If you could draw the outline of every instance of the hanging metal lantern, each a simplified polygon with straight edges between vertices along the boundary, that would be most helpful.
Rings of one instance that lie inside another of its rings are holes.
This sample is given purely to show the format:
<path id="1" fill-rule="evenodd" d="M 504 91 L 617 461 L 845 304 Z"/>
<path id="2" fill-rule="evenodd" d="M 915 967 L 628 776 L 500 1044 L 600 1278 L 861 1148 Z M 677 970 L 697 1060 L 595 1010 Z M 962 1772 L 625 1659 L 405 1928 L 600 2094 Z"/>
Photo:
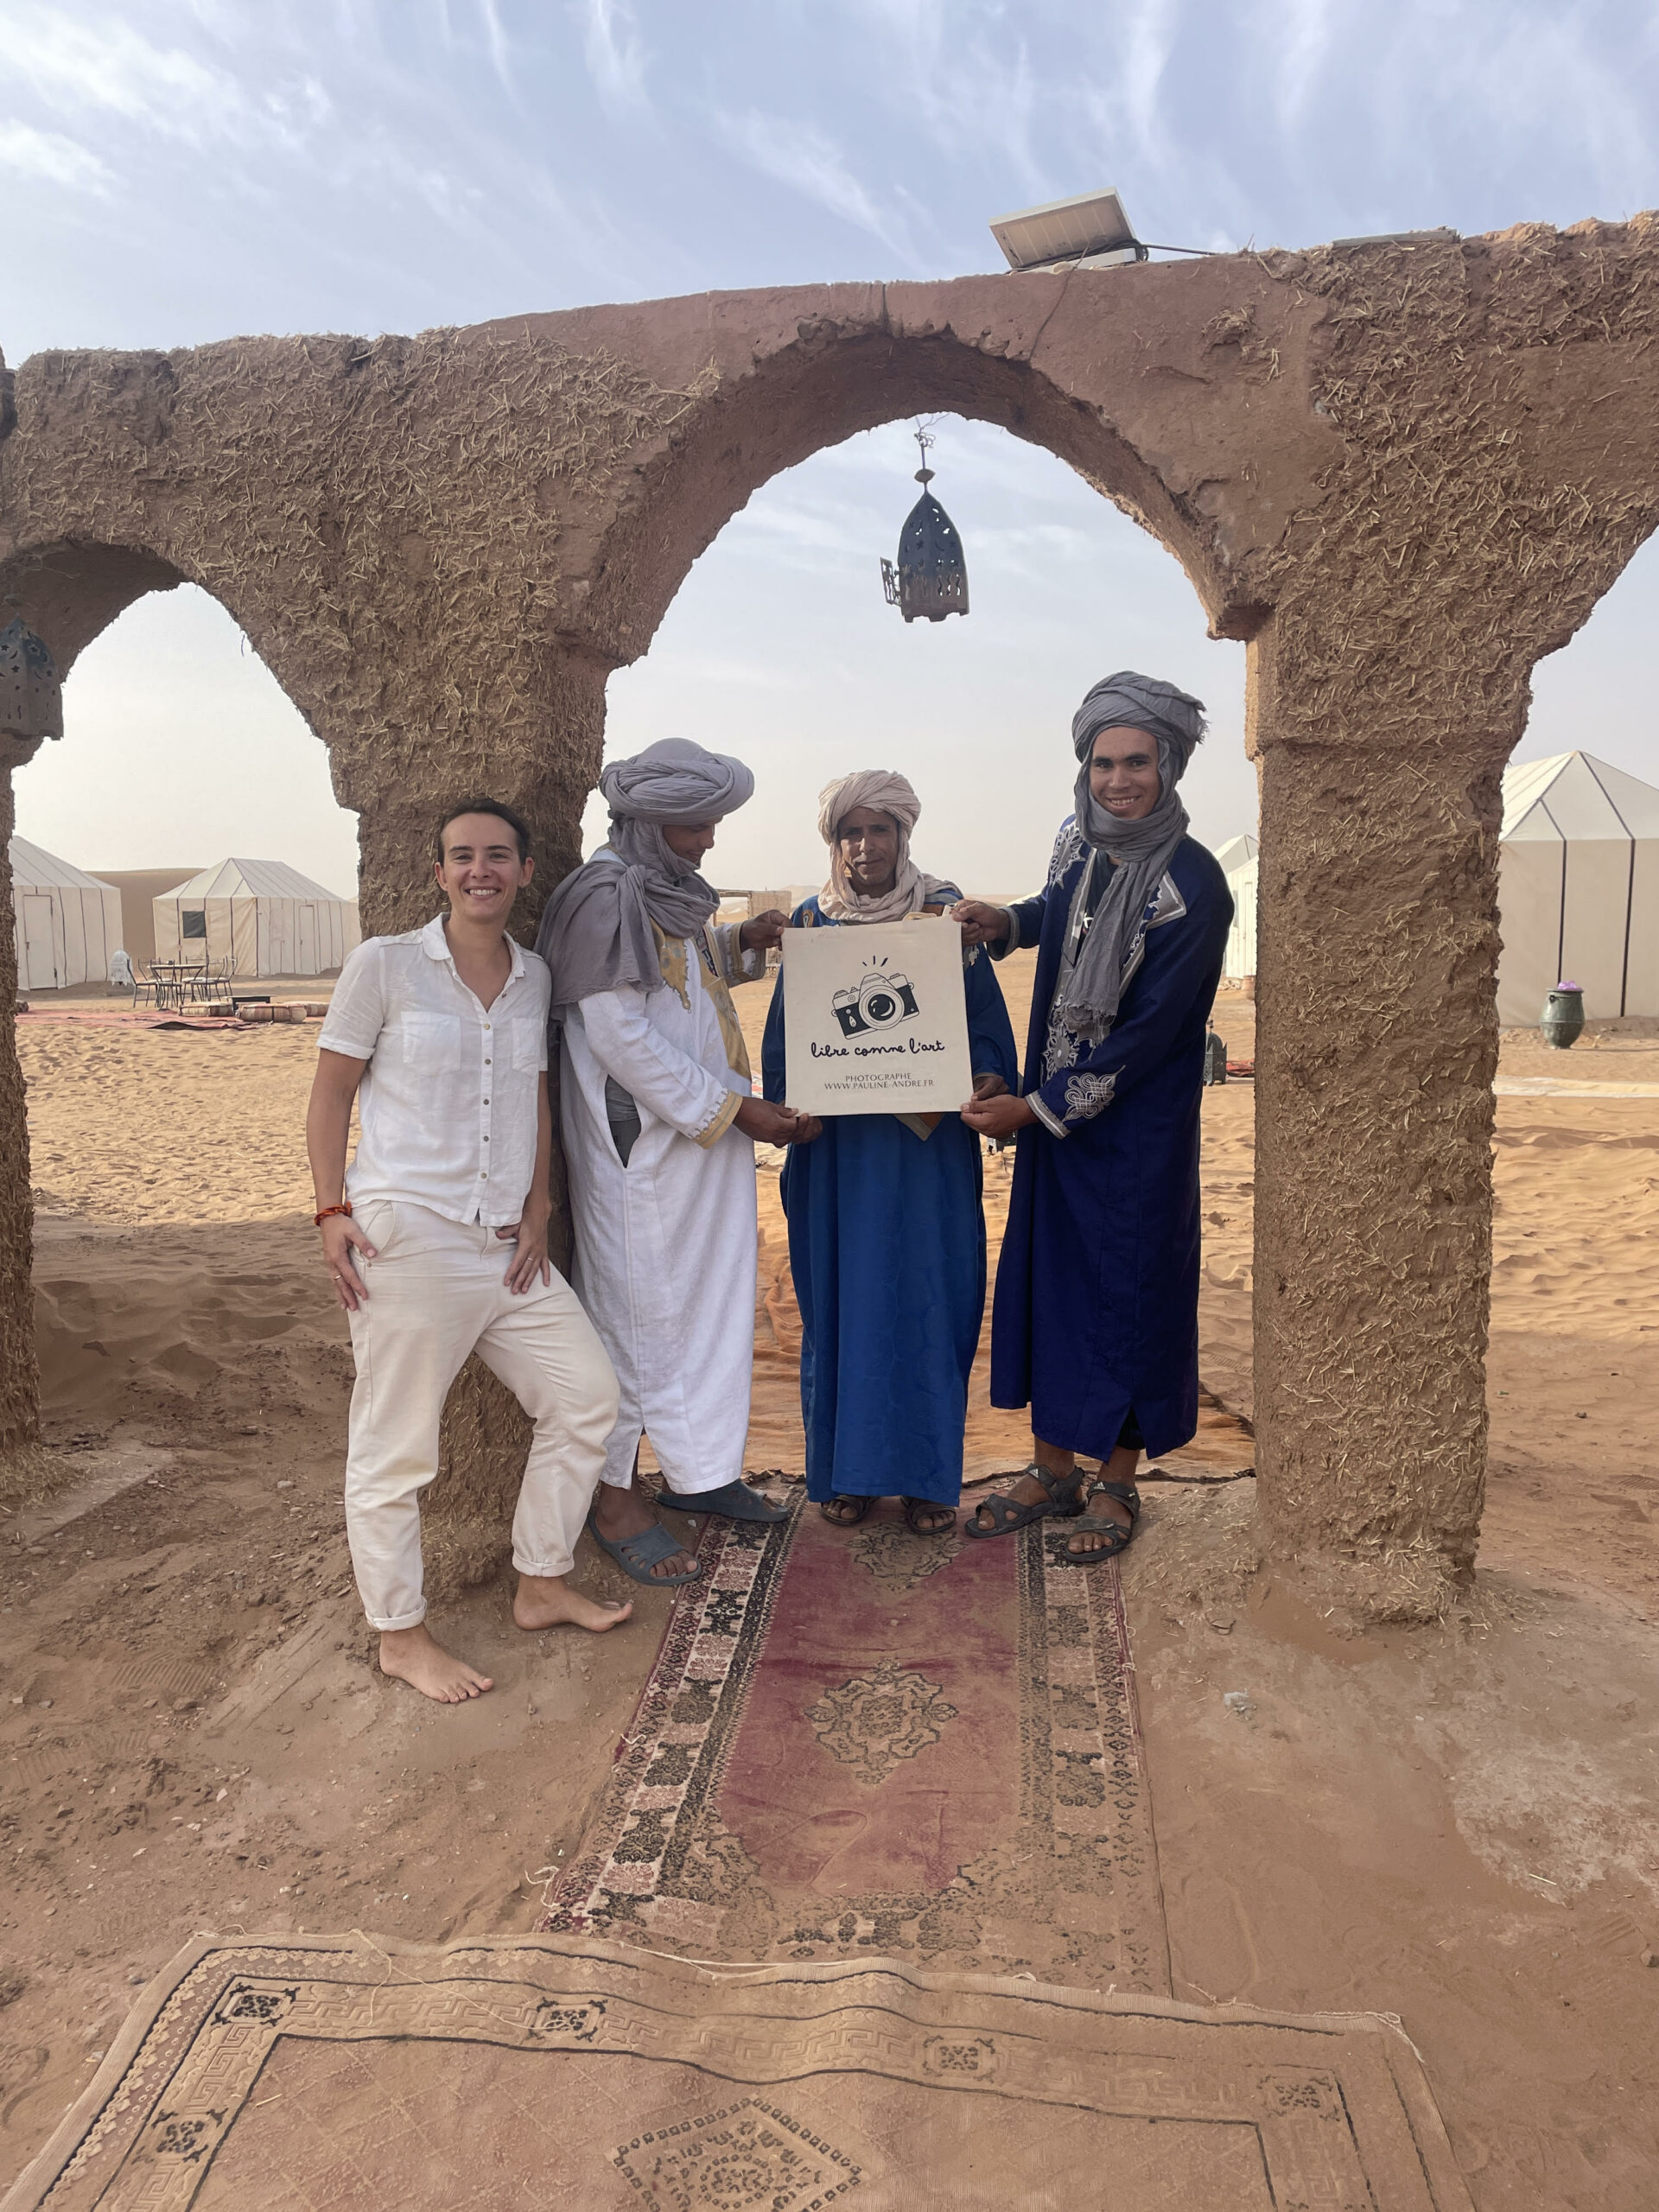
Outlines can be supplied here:
<path id="1" fill-rule="evenodd" d="M 41 639 L 17 619 L 0 629 L 0 732 L 26 739 L 61 738 L 63 732 L 61 691 L 52 655 Z"/>
<path id="2" fill-rule="evenodd" d="M 896 567 L 883 557 L 880 564 L 887 603 L 899 606 L 907 624 L 920 616 L 938 623 L 951 613 L 968 613 L 969 592 L 960 534 L 942 505 L 926 489 L 935 474 L 926 465 L 926 452 L 935 441 L 924 428 L 915 432 L 923 463 L 915 478 L 925 492 L 902 526 Z"/>

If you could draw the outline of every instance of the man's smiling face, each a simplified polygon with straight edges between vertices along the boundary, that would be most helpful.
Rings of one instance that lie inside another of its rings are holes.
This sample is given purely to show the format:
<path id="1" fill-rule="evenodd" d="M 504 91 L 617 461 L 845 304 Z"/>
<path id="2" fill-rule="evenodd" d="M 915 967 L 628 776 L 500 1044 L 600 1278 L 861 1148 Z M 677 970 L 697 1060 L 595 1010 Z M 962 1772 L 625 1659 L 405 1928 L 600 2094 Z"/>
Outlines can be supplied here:
<path id="1" fill-rule="evenodd" d="M 1093 741 L 1090 768 L 1090 791 L 1096 803 L 1115 818 L 1126 821 L 1144 818 L 1157 805 L 1161 791 L 1156 741 L 1140 730 L 1116 727 L 1098 733 Z"/>
<path id="2" fill-rule="evenodd" d="M 493 815 L 480 812 L 458 815 L 443 825 L 442 834 L 443 859 L 435 865 L 435 875 L 455 917 L 505 925 L 518 891 L 530 882 L 535 868 L 532 859 L 520 857 L 516 832 L 507 822 Z"/>

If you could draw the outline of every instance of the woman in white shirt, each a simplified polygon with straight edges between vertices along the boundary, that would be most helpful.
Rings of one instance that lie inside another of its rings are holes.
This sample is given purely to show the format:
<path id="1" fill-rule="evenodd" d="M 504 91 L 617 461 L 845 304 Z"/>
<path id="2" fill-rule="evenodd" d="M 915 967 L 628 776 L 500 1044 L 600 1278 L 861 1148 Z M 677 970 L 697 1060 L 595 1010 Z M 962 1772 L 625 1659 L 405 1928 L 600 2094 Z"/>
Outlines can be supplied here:
<path id="1" fill-rule="evenodd" d="M 326 1264 L 349 1323 L 358 1375 L 351 1404 L 345 1501 L 348 1541 L 366 1615 L 380 1634 L 380 1668 L 439 1701 L 459 1702 L 488 1690 L 493 1681 L 438 1643 L 425 1625 L 418 1498 L 437 1471 L 441 1412 L 451 1382 L 474 1351 L 519 1400 L 535 1427 L 512 1528 L 518 1625 L 533 1631 L 563 1622 L 602 1630 L 626 1620 L 632 1608 L 599 1605 L 569 1586 L 575 1541 L 598 1481 L 619 1402 L 610 1363 L 579 1300 L 548 1261 L 551 1121 L 545 1070 L 549 978 L 543 963 L 505 934 L 515 898 L 533 875 L 527 827 L 509 807 L 471 799 L 440 823 L 435 875 L 449 910 L 421 930 L 365 941 L 346 961 L 323 1028 L 306 1129 Z M 353 1100 L 359 1104 L 360 1141 L 349 1170 L 346 1160 Z"/>

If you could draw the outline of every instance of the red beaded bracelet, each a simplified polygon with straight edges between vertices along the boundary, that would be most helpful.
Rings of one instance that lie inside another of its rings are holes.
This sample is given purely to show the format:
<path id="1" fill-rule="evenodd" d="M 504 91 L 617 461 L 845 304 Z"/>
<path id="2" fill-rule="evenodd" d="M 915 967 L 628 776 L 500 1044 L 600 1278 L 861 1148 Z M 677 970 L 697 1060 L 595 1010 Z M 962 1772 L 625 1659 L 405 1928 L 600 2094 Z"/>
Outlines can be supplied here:
<path id="1" fill-rule="evenodd" d="M 314 1225 L 320 1227 L 325 1219 L 336 1216 L 350 1217 L 353 1212 L 350 1202 L 324 1207 L 314 1216 Z"/>

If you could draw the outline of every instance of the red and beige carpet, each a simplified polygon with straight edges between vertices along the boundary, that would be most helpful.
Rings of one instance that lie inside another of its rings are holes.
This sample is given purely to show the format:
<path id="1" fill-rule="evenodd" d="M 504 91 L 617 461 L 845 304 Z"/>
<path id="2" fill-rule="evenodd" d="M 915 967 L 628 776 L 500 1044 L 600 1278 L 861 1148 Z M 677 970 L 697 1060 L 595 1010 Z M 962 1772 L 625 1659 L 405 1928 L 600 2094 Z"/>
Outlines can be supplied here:
<path id="1" fill-rule="evenodd" d="M 704 1543 L 705 1579 L 679 1605 L 584 1847 L 561 1882 L 544 1926 L 551 1931 L 600 1934 L 701 1960 L 798 1961 L 872 1955 L 1155 1994 L 1170 1993 L 1168 1951 L 1125 1621 L 1116 1570 L 1066 1565 L 1060 1523 L 988 1542 L 915 1535 L 891 1517 L 834 1529 L 797 1493 L 790 1520 L 771 1529 L 715 1522 Z"/>

